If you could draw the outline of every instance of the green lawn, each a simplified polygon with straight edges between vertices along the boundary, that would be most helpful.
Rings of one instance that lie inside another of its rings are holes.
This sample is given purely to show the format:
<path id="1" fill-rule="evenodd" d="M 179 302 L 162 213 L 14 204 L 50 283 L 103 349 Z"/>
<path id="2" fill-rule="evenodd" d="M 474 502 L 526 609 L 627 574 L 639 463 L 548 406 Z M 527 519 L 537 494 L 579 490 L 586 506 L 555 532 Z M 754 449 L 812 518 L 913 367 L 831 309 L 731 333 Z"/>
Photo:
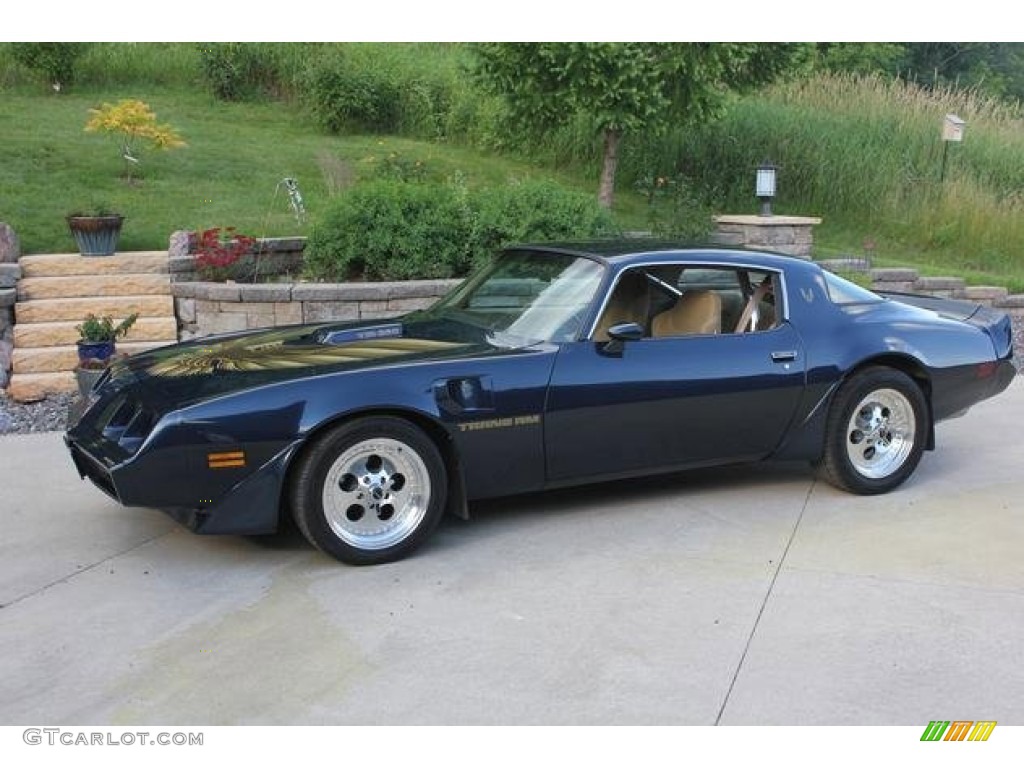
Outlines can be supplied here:
<path id="1" fill-rule="evenodd" d="M 547 178 L 583 192 L 594 192 L 597 182 L 576 169 L 555 169 L 519 158 L 488 153 L 460 145 L 387 136 L 329 136 L 321 133 L 297 107 L 282 103 L 227 103 L 193 88 L 116 86 L 101 92 L 44 94 L 40 90 L 17 88 L 4 91 L 0 107 L 0 219 L 15 227 L 25 253 L 72 251 L 75 245 L 64 224 L 65 214 L 103 204 L 124 213 L 126 220 L 119 247 L 123 250 L 164 249 L 173 230 L 228 226 L 258 237 L 306 234 L 329 198 L 384 165 L 407 166 L 420 162 L 422 172 L 439 179 L 458 176 L 471 188 L 529 178 Z M 863 255 L 865 239 L 874 239 L 877 266 L 913 266 L 925 274 L 959 275 L 974 284 L 1002 285 L 1024 292 L 1024 260 L 1000 258 L 987 265 L 982 258 L 965 259 L 961 238 L 923 248 L 918 237 L 904 239 L 862 229 L 856 221 L 839 221 L 827 214 L 815 237 L 820 256 Z M 127 183 L 115 138 L 83 131 L 90 107 L 123 98 L 139 98 L 150 104 L 161 123 L 169 123 L 179 131 L 189 146 L 166 152 L 144 151 L 139 180 Z M 639 194 L 619 188 L 615 214 L 622 229 L 644 229 L 647 225 L 645 201 Z M 293 216 L 279 182 L 286 177 L 298 178 L 309 216 L 301 226 Z M 820 212 L 789 210 L 810 215 Z"/>
<path id="2" fill-rule="evenodd" d="M 73 250 L 73 242 L 62 220 L 67 213 L 103 204 L 127 216 L 119 247 L 124 250 L 164 249 L 173 230 L 233 225 L 246 234 L 270 236 L 305 234 L 310 225 L 299 226 L 278 183 L 285 177 L 297 177 L 311 221 L 328 198 L 384 162 L 422 163 L 427 173 L 442 178 L 458 175 L 471 187 L 500 184 L 512 179 L 552 178 L 572 188 L 588 191 L 597 186 L 589 180 L 553 171 L 512 158 L 485 154 L 460 146 L 381 136 L 330 137 L 321 133 L 292 106 L 276 103 L 224 103 L 196 91 L 107 91 L 102 96 L 73 94 L 46 96 L 5 93 L 0 105 L 0 218 L 18 231 L 24 253 Z M 123 179 L 124 166 L 114 137 L 83 131 L 90 107 L 123 98 L 141 98 L 153 108 L 160 123 L 169 123 L 179 131 L 189 146 L 169 151 L 144 151 L 138 180 L 130 184 Z M 623 199 L 626 226 L 643 217 L 642 201 L 634 194 Z"/>

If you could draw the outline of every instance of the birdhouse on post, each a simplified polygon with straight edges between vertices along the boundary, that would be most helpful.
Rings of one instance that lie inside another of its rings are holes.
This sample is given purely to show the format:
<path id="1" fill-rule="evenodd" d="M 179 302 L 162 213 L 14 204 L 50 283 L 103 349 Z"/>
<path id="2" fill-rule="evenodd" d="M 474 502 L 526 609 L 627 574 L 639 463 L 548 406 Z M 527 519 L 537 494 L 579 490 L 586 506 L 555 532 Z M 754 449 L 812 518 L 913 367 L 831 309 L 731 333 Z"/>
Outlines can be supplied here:
<path id="1" fill-rule="evenodd" d="M 954 114 L 946 114 L 943 122 L 942 135 L 943 142 L 962 142 L 964 129 L 966 122 Z"/>

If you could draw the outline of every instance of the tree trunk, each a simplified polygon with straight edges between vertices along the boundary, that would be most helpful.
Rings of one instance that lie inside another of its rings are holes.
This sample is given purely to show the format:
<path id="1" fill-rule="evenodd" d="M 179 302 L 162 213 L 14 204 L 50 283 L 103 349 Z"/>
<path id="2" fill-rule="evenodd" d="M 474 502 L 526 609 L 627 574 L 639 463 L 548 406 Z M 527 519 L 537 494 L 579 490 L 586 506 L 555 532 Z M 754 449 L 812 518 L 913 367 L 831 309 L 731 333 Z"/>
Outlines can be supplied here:
<path id="1" fill-rule="evenodd" d="M 614 195 L 614 183 L 618 160 L 618 149 L 621 138 L 621 132 L 613 129 L 606 129 L 604 136 L 604 146 L 603 163 L 597 202 L 605 209 L 611 209 Z"/>

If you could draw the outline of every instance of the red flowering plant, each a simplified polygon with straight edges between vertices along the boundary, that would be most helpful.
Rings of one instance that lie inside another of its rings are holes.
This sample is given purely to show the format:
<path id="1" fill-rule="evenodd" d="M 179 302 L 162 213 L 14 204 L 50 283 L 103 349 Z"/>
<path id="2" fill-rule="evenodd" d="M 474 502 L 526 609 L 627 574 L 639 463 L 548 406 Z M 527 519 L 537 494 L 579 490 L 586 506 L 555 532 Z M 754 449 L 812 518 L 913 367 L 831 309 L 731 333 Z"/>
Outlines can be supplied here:
<path id="1" fill-rule="evenodd" d="M 256 238 L 238 233 L 234 227 L 215 227 L 201 231 L 196 237 L 194 246 L 196 270 L 204 281 L 224 281 L 231 276 L 234 265 L 246 254 L 252 251 L 257 242 Z"/>

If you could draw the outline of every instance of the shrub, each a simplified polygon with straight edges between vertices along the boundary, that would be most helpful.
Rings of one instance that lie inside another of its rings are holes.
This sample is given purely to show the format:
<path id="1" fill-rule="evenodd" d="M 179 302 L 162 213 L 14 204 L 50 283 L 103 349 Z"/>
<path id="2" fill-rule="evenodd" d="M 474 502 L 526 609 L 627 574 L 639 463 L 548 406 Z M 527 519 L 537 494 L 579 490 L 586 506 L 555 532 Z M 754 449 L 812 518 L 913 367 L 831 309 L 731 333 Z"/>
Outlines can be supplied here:
<path id="1" fill-rule="evenodd" d="M 237 101 L 262 96 L 281 96 L 292 87 L 291 80 L 295 77 L 296 55 L 303 52 L 298 46 L 268 43 L 217 42 L 197 44 L 203 77 L 207 85 L 218 98 L 230 101 Z"/>
<path id="2" fill-rule="evenodd" d="M 80 42 L 24 42 L 22 43 L 12 43 L 12 52 L 16 61 L 28 68 L 44 75 L 50 83 L 59 86 L 70 84 L 75 79 L 75 64 L 85 52 L 89 44 Z"/>
<path id="3" fill-rule="evenodd" d="M 243 256 L 253 251 L 257 242 L 256 238 L 238 233 L 234 227 L 205 229 L 196 236 L 195 251 L 195 265 L 201 279 L 209 281 L 222 281 L 233 275 L 233 269 Z"/>
<path id="4" fill-rule="evenodd" d="M 453 128 L 465 136 L 465 128 L 452 119 L 456 103 L 475 104 L 474 98 L 465 94 L 470 85 L 462 70 L 464 52 L 456 45 L 416 44 L 350 43 L 331 48 L 329 53 L 318 57 L 307 64 L 301 83 L 302 98 L 320 127 L 329 132 L 353 131 L 397 134 L 433 138 L 449 135 Z"/>
<path id="5" fill-rule="evenodd" d="M 333 201 L 312 233 L 306 248 L 306 268 L 312 276 L 334 281 L 358 278 L 381 280 L 449 277 L 464 273 L 468 264 L 471 223 L 452 188 L 446 185 L 412 184 L 383 180 L 360 185 Z"/>
<path id="6" fill-rule="evenodd" d="M 476 203 L 478 224 L 477 228 L 476 261 L 488 258 L 496 250 L 513 242 L 568 240 L 605 236 L 615 233 L 615 227 L 608 213 L 599 207 L 593 195 L 566 190 L 551 181 L 529 181 L 490 189 L 480 194 Z"/>
<path id="7" fill-rule="evenodd" d="M 312 277 L 329 280 L 370 279 L 416 279 L 464 276 L 472 266 L 490 258 L 497 249 L 514 242 L 582 239 L 610 234 L 613 230 L 609 217 L 597 204 L 593 196 L 564 190 L 551 182 L 528 182 L 487 190 L 475 196 L 460 184 L 405 183 L 389 179 L 360 184 L 344 196 L 335 199 L 314 229 L 306 249 L 306 269 Z"/>
<path id="8" fill-rule="evenodd" d="M 347 130 L 390 133 L 396 131 L 399 119 L 400 92 L 386 70 L 352 66 L 342 51 L 316 61 L 308 70 L 303 83 L 304 99 L 318 124 L 328 132 L 337 133 Z"/>

